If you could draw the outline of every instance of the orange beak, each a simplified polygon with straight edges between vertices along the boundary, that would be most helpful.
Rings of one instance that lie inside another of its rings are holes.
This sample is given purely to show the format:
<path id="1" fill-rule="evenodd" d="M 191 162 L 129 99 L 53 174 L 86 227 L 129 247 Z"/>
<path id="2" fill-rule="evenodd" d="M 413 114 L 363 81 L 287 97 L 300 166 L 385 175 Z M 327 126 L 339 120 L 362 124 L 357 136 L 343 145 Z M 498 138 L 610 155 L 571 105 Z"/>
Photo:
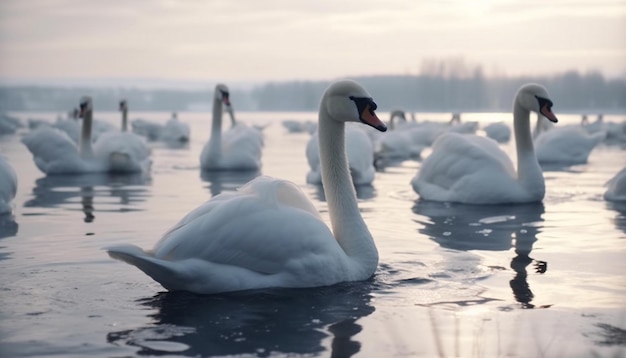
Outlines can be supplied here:
<path id="1" fill-rule="evenodd" d="M 541 108 L 540 110 L 541 114 L 547 118 L 551 121 L 555 123 L 559 122 L 558 121 L 557 117 L 555 115 L 552 111 L 548 104 L 544 104 Z"/>
<path id="2" fill-rule="evenodd" d="M 361 121 L 366 124 L 371 126 L 384 133 L 387 129 L 386 125 L 378 118 L 374 111 L 370 109 L 370 105 L 368 103 L 363 110 L 360 116 Z"/>

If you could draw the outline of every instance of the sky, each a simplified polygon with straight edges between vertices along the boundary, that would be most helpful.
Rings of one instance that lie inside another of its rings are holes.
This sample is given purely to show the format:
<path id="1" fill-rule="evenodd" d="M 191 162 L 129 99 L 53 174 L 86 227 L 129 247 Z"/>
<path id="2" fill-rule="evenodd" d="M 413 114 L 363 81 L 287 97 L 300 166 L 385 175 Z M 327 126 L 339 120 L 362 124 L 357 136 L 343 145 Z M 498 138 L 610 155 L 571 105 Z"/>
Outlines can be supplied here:
<path id="1" fill-rule="evenodd" d="M 0 0 L 0 79 L 55 81 L 106 79 L 111 81 L 142 78 L 199 82 L 206 81 L 258 82 L 271 80 L 324 79 L 362 75 L 398 74 L 419 74 L 429 67 L 424 64 L 452 60 L 470 67 L 480 66 L 486 75 L 551 75 L 569 70 L 598 71 L 609 77 L 626 77 L 626 0 L 294 0 Z"/>

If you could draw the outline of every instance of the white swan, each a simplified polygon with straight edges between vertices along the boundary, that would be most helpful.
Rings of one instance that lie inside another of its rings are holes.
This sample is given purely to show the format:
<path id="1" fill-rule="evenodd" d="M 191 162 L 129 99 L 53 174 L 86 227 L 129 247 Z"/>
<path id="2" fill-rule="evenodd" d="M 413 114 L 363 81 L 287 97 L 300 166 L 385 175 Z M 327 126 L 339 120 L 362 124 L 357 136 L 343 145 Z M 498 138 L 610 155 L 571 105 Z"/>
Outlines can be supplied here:
<path id="1" fill-rule="evenodd" d="M 119 109 L 122 114 L 122 120 L 121 131 L 111 131 L 101 134 L 93 146 L 94 157 L 99 161 L 105 162 L 108 167 L 108 172 L 117 173 L 128 173 L 145 172 L 149 171 L 151 165 L 151 161 L 150 157 L 151 151 L 146 142 L 142 137 L 128 131 L 128 121 L 127 117 L 128 107 L 126 100 L 121 100 Z M 92 108 L 90 105 L 87 109 L 90 117 Z"/>
<path id="2" fill-rule="evenodd" d="M 24 126 L 19 118 L 10 116 L 4 113 L 0 113 L 0 135 L 7 134 L 14 134 L 16 131 Z"/>
<path id="3" fill-rule="evenodd" d="M 535 145 L 538 161 L 542 164 L 560 164 L 571 165 L 587 163 L 589 155 L 595 146 L 604 140 L 606 136 L 606 132 L 602 131 L 589 134 L 583 127 L 576 125 L 565 126 L 557 128 L 552 128 L 548 125 L 544 124 L 548 121 L 539 113 L 537 120 Z"/>
<path id="4" fill-rule="evenodd" d="M 505 143 L 509 142 L 511 135 L 511 131 L 510 127 L 506 124 L 502 122 L 498 122 L 494 123 L 491 123 L 484 127 L 483 130 L 488 137 L 494 140 L 499 143 Z"/>
<path id="5" fill-rule="evenodd" d="M 70 138 L 66 132 L 49 126 L 42 126 L 37 128 L 23 137 L 22 141 L 33 155 L 36 166 L 43 172 L 47 174 L 74 174 L 104 172 L 108 169 L 103 162 L 95 160 L 91 141 L 92 119 L 92 102 L 90 97 L 82 97 L 80 105 L 80 115 L 83 119 L 81 129 L 81 135 L 78 145 Z"/>
<path id="6" fill-rule="evenodd" d="M 209 140 L 205 145 L 201 153 L 200 162 L 202 170 L 255 170 L 261 168 L 261 162 L 262 140 L 250 140 L 248 129 L 255 130 L 241 125 L 234 125 L 234 115 L 231 107 L 228 88 L 224 84 L 219 84 L 215 87 L 213 103 L 212 124 L 211 135 Z M 233 124 L 232 128 L 222 133 L 222 119 L 223 105 L 225 105 L 226 109 L 230 113 Z"/>
<path id="7" fill-rule="evenodd" d="M 387 128 L 375 115 L 376 105 L 366 91 L 354 81 L 345 80 L 333 83 L 324 93 L 319 110 L 319 141 L 324 191 L 327 199 L 332 232 L 323 221 L 313 204 L 295 183 L 267 177 L 258 177 L 235 192 L 222 193 L 195 209 L 165 234 L 152 250 L 146 251 L 132 245 L 120 245 L 107 248 L 110 256 L 136 266 L 169 290 L 185 290 L 203 294 L 272 287 L 313 287 L 329 285 L 345 281 L 366 280 L 376 271 L 378 260 L 378 253 L 373 239 L 360 213 L 345 154 L 345 121 L 362 122 L 383 131 Z"/>
<path id="8" fill-rule="evenodd" d="M 13 168 L 10 164 L 4 157 L 0 156 L 0 214 L 4 214 L 11 213 L 13 209 L 13 201 L 16 195 L 17 189 L 17 176 Z"/>
<path id="9" fill-rule="evenodd" d="M 440 136 L 434 144 L 431 154 L 424 161 L 418 173 L 412 180 L 413 189 L 425 200 L 456 202 L 475 204 L 493 204 L 539 202 L 544 198 L 545 186 L 543 175 L 534 152 L 530 128 L 530 111 L 540 112 L 553 122 L 557 122 L 557 117 L 551 112 L 552 103 L 545 88 L 536 84 L 526 84 L 518 90 L 513 106 L 514 128 L 516 142 L 518 171 L 516 172 L 510 159 L 499 147 L 496 142 L 488 138 L 472 135 L 463 135 L 456 133 L 448 133 Z"/>
<path id="10" fill-rule="evenodd" d="M 190 128 L 188 124 L 179 120 L 177 114 L 178 113 L 172 113 L 172 117 L 166 122 L 161 131 L 159 139 L 163 141 L 170 142 L 177 142 L 184 143 L 189 142 L 190 138 Z"/>
<path id="11" fill-rule="evenodd" d="M 364 185 L 371 184 L 375 178 L 374 157 L 374 148 L 369 136 L 362 130 L 354 125 L 346 125 L 346 150 L 350 174 L 355 185 Z M 309 139 L 305 152 L 310 169 L 306 177 L 307 183 L 314 184 L 322 184 L 322 177 L 320 163 L 319 146 L 318 133 L 316 131 Z"/>
<path id="12" fill-rule="evenodd" d="M 390 131 L 382 137 L 378 133 L 368 130 L 368 133 L 374 142 L 376 160 L 398 162 L 413 158 L 419 158 L 422 150 L 426 147 L 418 142 L 414 143 L 414 137 L 415 123 L 406 121 L 406 117 L 404 111 L 400 110 L 395 110 L 390 113 L 389 127 Z"/>
<path id="13" fill-rule="evenodd" d="M 607 190 L 604 194 L 604 199 L 608 201 L 626 201 L 626 167 L 625 167 L 620 171 L 606 183 Z"/>

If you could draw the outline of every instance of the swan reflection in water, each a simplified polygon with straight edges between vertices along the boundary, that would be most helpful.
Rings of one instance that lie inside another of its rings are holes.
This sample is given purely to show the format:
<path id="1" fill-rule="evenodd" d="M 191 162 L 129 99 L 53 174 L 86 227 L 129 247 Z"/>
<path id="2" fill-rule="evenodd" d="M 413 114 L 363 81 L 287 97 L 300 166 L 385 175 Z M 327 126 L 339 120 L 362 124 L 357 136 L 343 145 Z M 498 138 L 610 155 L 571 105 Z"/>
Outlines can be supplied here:
<path id="1" fill-rule="evenodd" d="M 150 182 L 150 178 L 142 173 L 125 175 L 95 174 L 71 175 L 55 175 L 47 176 L 37 179 L 33 191 L 33 197 L 24 203 L 24 207 L 31 208 L 65 208 L 71 211 L 80 210 L 84 213 L 84 222 L 92 222 L 95 218 L 95 211 L 105 212 L 134 211 L 143 210 L 132 205 L 145 201 L 149 194 L 146 187 Z M 94 206 L 94 198 L 102 199 L 111 197 L 120 199 L 116 202 L 101 200 L 100 208 L 96 210 Z M 75 205 L 80 202 L 80 209 Z"/>
<path id="2" fill-rule="evenodd" d="M 545 211 L 542 203 L 519 204 L 513 205 L 472 205 L 419 200 L 413 208 L 413 212 L 419 215 L 416 221 L 424 226 L 418 232 L 426 235 L 441 246 L 446 248 L 464 251 L 472 250 L 495 251 L 507 251 L 514 247 L 516 256 L 511 259 L 510 267 L 517 273 L 510 283 L 515 299 L 525 308 L 532 308 L 536 307 L 531 303 L 534 297 L 527 281 L 528 276 L 527 268 L 531 263 L 536 273 L 543 274 L 547 269 L 547 262 L 533 259 L 530 255 L 533 245 L 537 240 L 536 236 L 541 232 L 542 215 Z"/>
<path id="3" fill-rule="evenodd" d="M 270 356 L 274 354 L 285 355 L 318 355 L 326 351 L 325 346 L 330 346 L 332 357 L 349 357 L 360 351 L 361 343 L 352 339 L 363 329 L 357 322 L 361 318 L 369 315 L 376 309 L 370 304 L 373 281 L 365 282 L 353 282 L 327 287 L 300 289 L 281 289 L 261 290 L 206 296 L 196 295 L 184 292 L 165 292 L 141 301 L 141 305 L 155 309 L 154 323 L 137 329 L 112 332 L 107 335 L 107 341 L 114 344 L 123 344 L 141 347 L 137 354 L 144 355 L 181 354 L 187 356 L 222 356 L 239 355 Z M 332 337 L 332 343 L 328 345 L 322 342 Z"/>
<path id="4" fill-rule="evenodd" d="M 210 196 L 215 196 L 225 191 L 234 191 L 248 182 L 261 174 L 259 170 L 251 170 L 229 171 L 224 170 L 220 171 L 213 171 L 201 170 L 201 179 L 209 184 L 207 187 L 212 195 Z"/>

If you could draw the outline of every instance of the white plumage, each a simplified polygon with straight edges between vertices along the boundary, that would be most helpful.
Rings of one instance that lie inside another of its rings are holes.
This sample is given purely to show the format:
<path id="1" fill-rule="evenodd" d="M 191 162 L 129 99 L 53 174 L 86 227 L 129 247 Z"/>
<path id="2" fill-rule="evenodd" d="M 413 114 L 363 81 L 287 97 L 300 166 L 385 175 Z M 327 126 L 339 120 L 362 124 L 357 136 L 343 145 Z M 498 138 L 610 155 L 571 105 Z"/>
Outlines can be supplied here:
<path id="1" fill-rule="evenodd" d="M 626 201 L 626 167 L 625 167 L 620 171 L 606 183 L 607 190 L 604 194 L 604 199 L 608 201 Z"/>
<path id="2" fill-rule="evenodd" d="M 234 116 L 231 108 L 228 88 L 222 84 L 218 84 L 215 89 L 214 93 L 212 123 L 211 135 L 209 140 L 202 149 L 200 160 L 202 170 L 258 170 L 261 166 L 261 156 L 263 144 L 262 134 L 257 130 L 242 123 L 235 123 Z M 228 130 L 222 132 L 222 115 L 223 105 L 225 105 L 231 116 L 233 126 Z"/>
<path id="3" fill-rule="evenodd" d="M 360 214 L 345 155 L 344 122 L 349 121 L 366 123 L 382 130 L 387 129 L 373 112 L 376 106 L 366 91 L 353 81 L 339 81 L 329 87 L 322 98 L 319 114 L 320 157 L 323 168 L 323 181 L 332 227 L 332 232 L 322 220 L 312 203 L 296 185 L 287 181 L 259 176 L 235 192 L 223 193 L 211 199 L 191 212 L 163 236 L 153 250 L 145 251 L 133 245 L 112 246 L 107 249 L 110 256 L 134 265 L 170 290 L 184 290 L 206 294 L 230 291 L 271 287 L 311 287 L 334 284 L 343 281 L 366 280 L 377 268 L 378 256 L 374 242 Z"/>
<path id="4" fill-rule="evenodd" d="M 12 166 L 4 157 L 0 156 L 0 214 L 4 214 L 12 212 L 13 208 L 13 201 L 16 195 L 17 189 L 17 176 Z"/>
<path id="5" fill-rule="evenodd" d="M 541 86 L 534 84 L 527 84 L 520 88 L 514 101 L 514 124 L 516 140 L 518 170 L 516 172 L 510 159 L 492 139 L 471 135 L 463 135 L 456 133 L 448 133 L 440 136 L 434 144 L 431 155 L 425 159 L 417 174 L 411 181 L 414 190 L 419 194 L 421 199 L 427 200 L 457 202 L 475 204 L 491 204 L 537 202 L 543 199 L 545 192 L 544 178 L 534 153 L 530 127 L 530 111 L 541 112 L 553 121 L 558 121 L 551 110 L 552 103 L 549 99 L 547 91 Z"/>

